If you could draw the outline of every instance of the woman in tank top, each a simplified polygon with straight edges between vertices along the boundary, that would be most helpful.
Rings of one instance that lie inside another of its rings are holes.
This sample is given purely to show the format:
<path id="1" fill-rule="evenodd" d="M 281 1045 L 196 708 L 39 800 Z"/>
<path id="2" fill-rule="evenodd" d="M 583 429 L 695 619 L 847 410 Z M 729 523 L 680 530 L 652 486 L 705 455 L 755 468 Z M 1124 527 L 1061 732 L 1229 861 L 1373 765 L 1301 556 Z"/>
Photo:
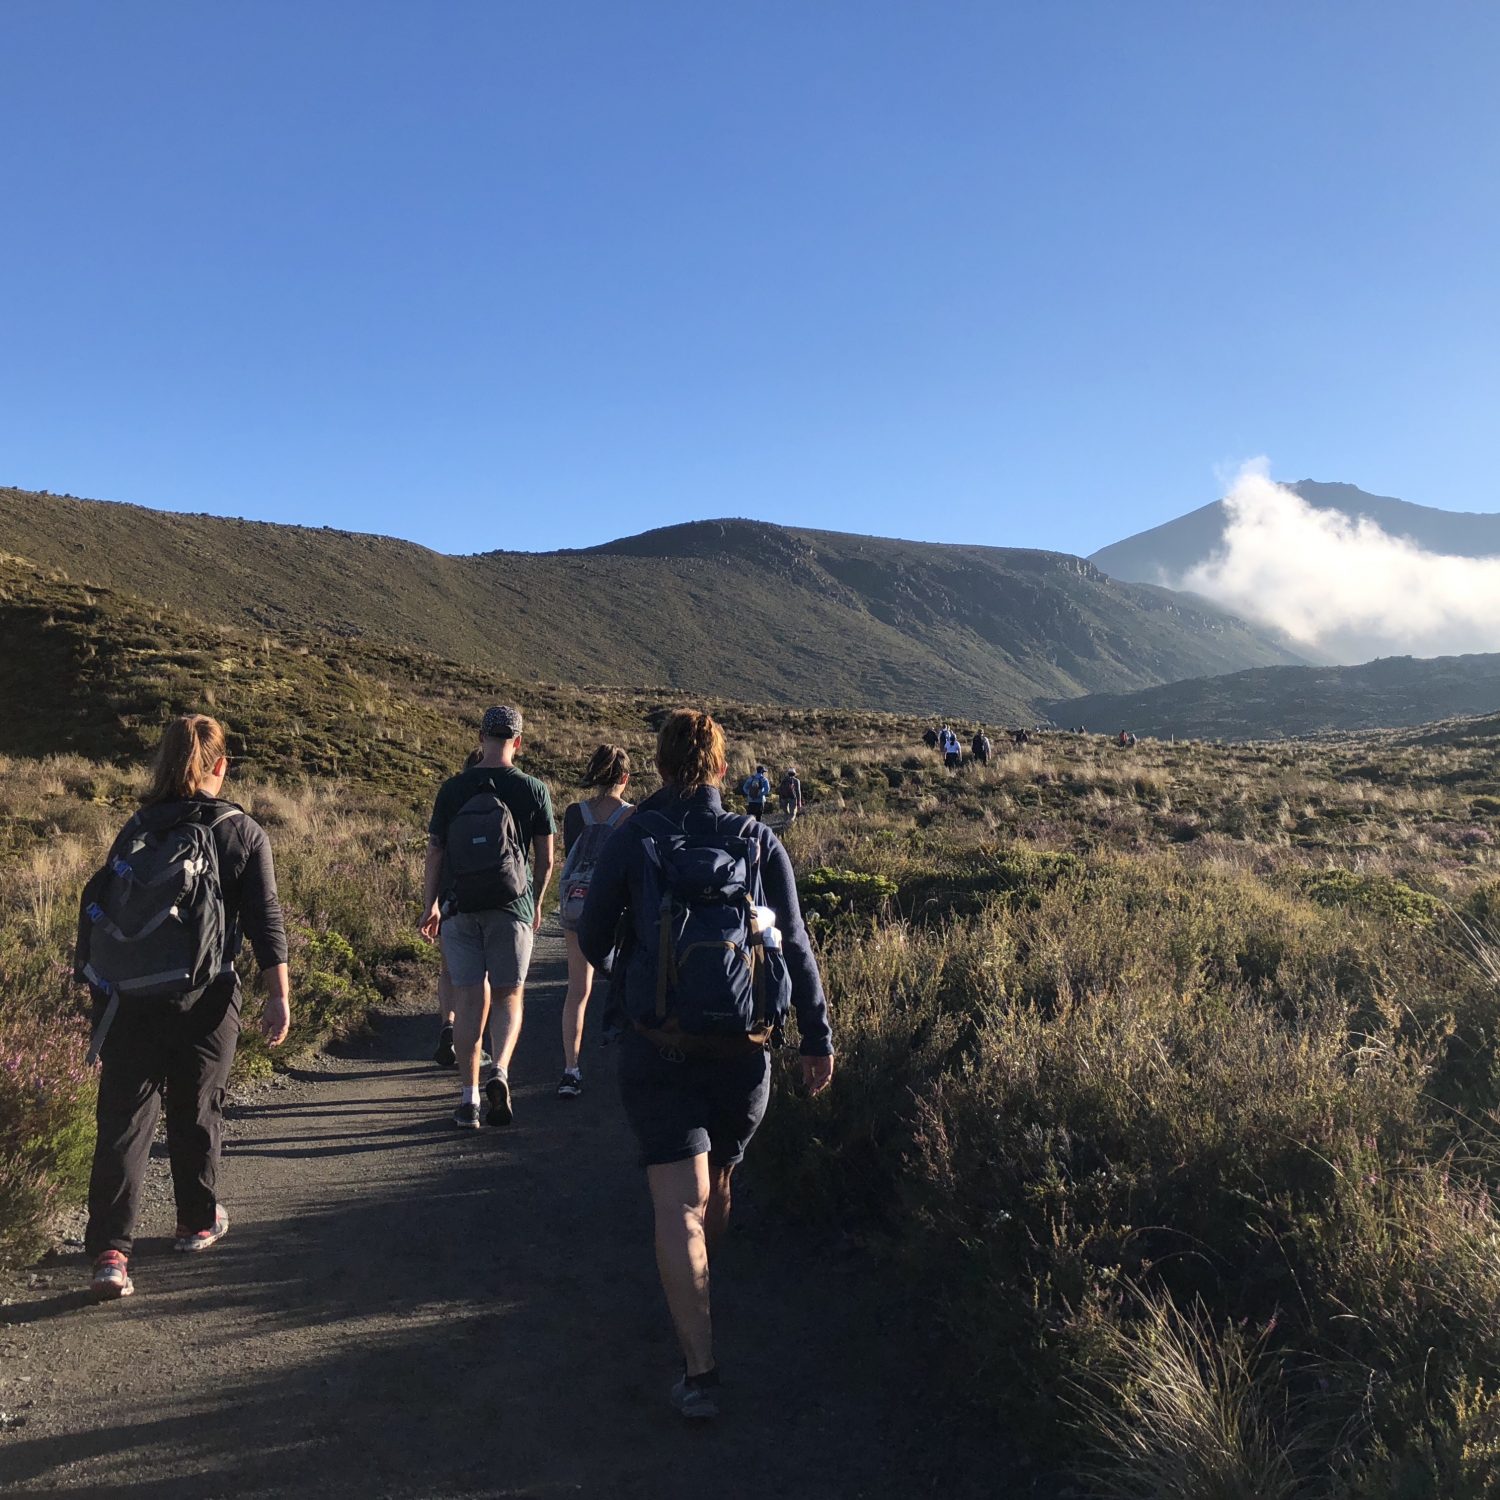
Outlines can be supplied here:
<path id="1" fill-rule="evenodd" d="M 594 968 L 582 954 L 577 935 L 577 918 L 582 908 L 592 868 L 609 836 L 629 818 L 632 808 L 623 795 L 630 779 L 630 759 L 622 747 L 603 744 L 594 751 L 579 785 L 589 795 L 565 808 L 563 819 L 564 863 L 559 886 L 560 914 L 567 947 L 568 987 L 562 1018 L 564 1070 L 556 1091 L 558 1098 L 576 1098 L 582 1093 L 580 1054 L 586 1011 L 593 984 Z"/>

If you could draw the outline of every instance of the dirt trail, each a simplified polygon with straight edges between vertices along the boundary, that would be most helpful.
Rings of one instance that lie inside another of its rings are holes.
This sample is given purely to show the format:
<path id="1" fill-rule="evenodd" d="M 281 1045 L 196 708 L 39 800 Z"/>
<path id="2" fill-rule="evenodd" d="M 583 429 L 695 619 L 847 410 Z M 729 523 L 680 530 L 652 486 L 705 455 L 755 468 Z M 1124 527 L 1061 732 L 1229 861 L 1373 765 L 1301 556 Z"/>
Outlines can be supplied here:
<path id="1" fill-rule="evenodd" d="M 909 1496 L 933 1483 L 908 1414 L 916 1373 L 883 1329 L 880 1309 L 857 1260 L 834 1268 L 809 1238 L 748 1203 L 715 1267 L 716 1333 L 732 1405 L 710 1430 L 688 1430 L 663 1403 L 676 1360 L 655 1275 L 644 1187 L 613 1088 L 613 1058 L 590 1041 L 586 1096 L 570 1103 L 553 1099 L 564 971 L 559 938 L 541 941 L 515 1068 L 516 1124 L 471 1135 L 451 1126 L 455 1076 L 430 1065 L 434 1026 L 427 1011 L 382 1014 L 373 1041 L 299 1070 L 282 1086 L 255 1090 L 234 1111 L 222 1190 L 234 1224 L 223 1244 L 200 1258 L 170 1254 L 170 1200 L 155 1192 L 134 1266 L 138 1295 L 115 1305 L 85 1305 L 81 1251 L 53 1258 L 37 1287 L 19 1277 L 0 1312 L 0 1407 L 25 1421 L 0 1435 L 0 1492 L 199 1499 L 221 1496 L 624 1497 Z"/>

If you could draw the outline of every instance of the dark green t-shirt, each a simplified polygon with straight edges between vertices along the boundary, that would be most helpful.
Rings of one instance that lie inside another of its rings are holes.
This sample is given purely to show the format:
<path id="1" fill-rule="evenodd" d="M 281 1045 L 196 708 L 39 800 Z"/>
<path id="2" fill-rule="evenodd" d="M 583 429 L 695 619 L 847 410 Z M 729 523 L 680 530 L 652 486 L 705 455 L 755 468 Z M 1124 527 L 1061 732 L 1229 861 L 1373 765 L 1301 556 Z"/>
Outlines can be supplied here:
<path id="1" fill-rule="evenodd" d="M 444 843 L 451 820 L 471 797 L 483 789 L 492 788 L 510 810 L 527 856 L 529 876 L 527 892 L 501 909 L 525 922 L 532 921 L 535 909 L 533 887 L 534 883 L 533 840 L 555 832 L 555 820 L 549 791 L 543 782 L 512 767 L 476 767 L 457 774 L 445 782 L 438 792 L 429 824 L 429 835 L 439 843 Z"/>

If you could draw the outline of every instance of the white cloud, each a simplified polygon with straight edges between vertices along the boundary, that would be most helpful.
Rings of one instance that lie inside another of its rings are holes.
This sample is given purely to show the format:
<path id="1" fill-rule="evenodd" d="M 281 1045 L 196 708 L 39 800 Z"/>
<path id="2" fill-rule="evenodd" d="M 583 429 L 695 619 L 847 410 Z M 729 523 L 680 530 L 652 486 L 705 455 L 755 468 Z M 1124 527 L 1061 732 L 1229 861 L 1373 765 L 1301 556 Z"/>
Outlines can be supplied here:
<path id="1" fill-rule="evenodd" d="M 1238 614 L 1271 624 L 1314 654 L 1349 663 L 1397 653 L 1424 656 L 1500 650 L 1500 557 L 1474 558 L 1436 554 L 1384 531 L 1371 520 L 1313 508 L 1294 492 L 1269 480 L 1265 459 L 1242 468 L 1226 498 L 1229 520 L 1221 549 L 1176 581 L 1176 586 L 1202 594 Z"/>

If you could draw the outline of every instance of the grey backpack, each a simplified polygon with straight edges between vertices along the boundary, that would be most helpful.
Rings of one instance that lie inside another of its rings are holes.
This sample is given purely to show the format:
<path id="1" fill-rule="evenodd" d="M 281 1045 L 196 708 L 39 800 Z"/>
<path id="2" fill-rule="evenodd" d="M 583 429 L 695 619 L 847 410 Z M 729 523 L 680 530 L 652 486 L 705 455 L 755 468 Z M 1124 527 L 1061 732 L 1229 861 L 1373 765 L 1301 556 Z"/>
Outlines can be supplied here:
<path id="1" fill-rule="evenodd" d="M 503 909 L 529 890 L 528 857 L 509 806 L 491 782 L 479 787 L 455 814 L 445 836 L 445 871 L 458 912 L 468 913 Z"/>
<path id="2" fill-rule="evenodd" d="M 586 801 L 578 805 L 585 827 L 568 852 L 559 882 L 560 914 L 565 924 L 574 925 L 579 920 L 586 902 L 593 872 L 605 844 L 631 805 L 623 804 L 604 822 L 599 822 Z"/>
<path id="3" fill-rule="evenodd" d="M 97 1031 L 90 1056 L 96 1056 L 118 1004 L 157 999 L 186 1011 L 226 969 L 228 922 L 223 900 L 215 828 L 242 813 L 240 808 L 220 803 L 172 803 L 142 810 L 125 826 L 105 863 L 84 889 L 80 927 L 86 949 L 80 969 L 87 982 L 110 998 L 106 1015 Z"/>

